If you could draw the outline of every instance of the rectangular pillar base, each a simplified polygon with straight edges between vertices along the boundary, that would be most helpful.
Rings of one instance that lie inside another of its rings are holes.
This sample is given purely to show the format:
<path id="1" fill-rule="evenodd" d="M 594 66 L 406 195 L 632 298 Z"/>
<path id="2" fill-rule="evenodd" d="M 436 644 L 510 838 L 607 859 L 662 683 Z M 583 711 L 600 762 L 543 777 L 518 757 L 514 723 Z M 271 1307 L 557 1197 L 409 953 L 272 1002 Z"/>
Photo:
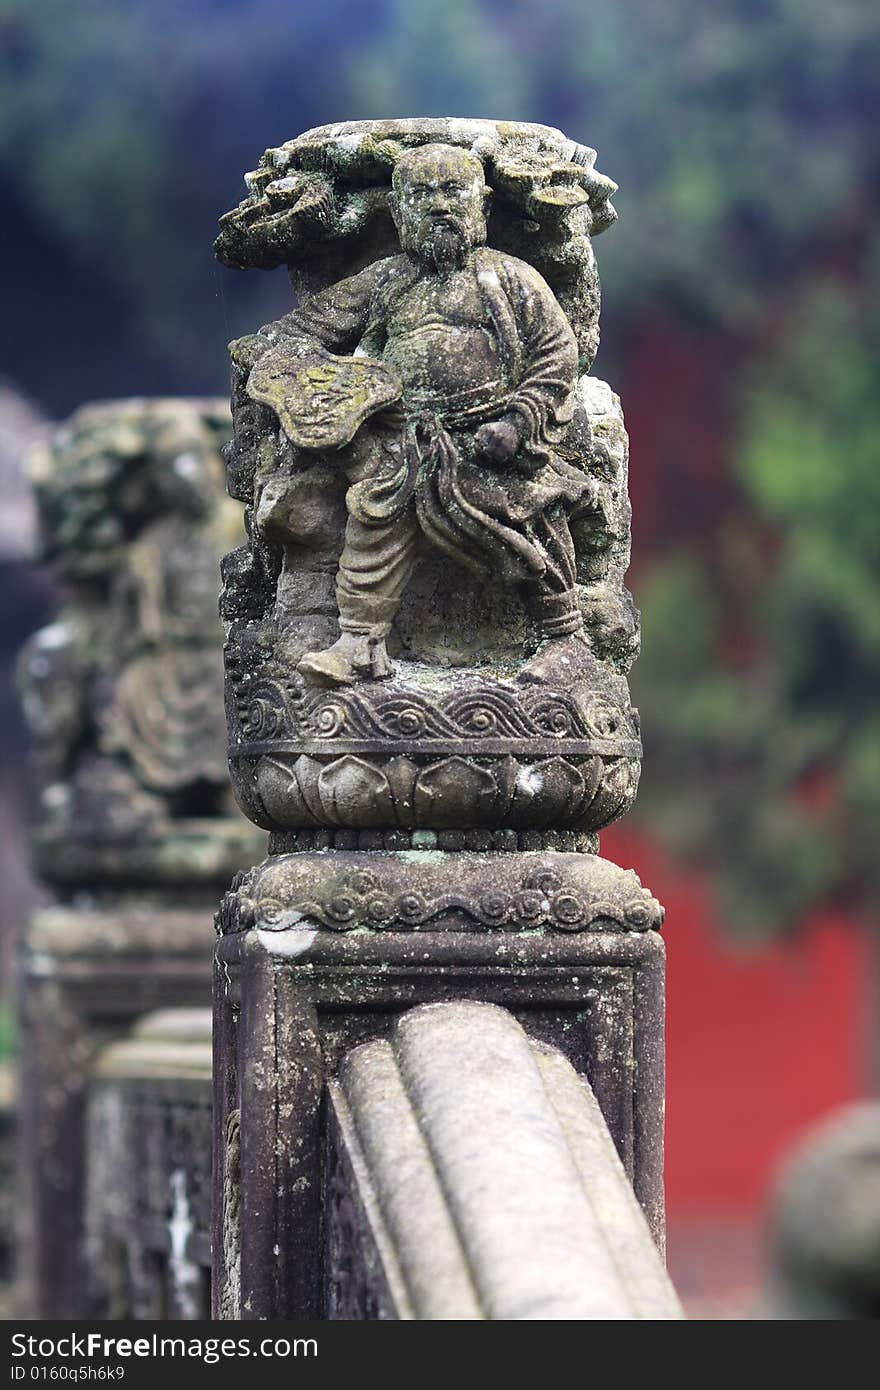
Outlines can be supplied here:
<path id="1" fill-rule="evenodd" d="M 244 876 L 221 910 L 215 981 L 215 1315 L 280 1319 L 324 1316 L 321 1213 L 324 1139 L 323 1089 L 353 1045 L 388 1033 L 397 1015 L 418 1004 L 473 998 L 510 1009 L 532 1039 L 556 1046 L 589 1081 L 655 1237 L 662 1247 L 664 945 L 658 933 L 663 911 L 631 874 L 589 854 L 451 854 L 399 852 L 277 855 Z"/>

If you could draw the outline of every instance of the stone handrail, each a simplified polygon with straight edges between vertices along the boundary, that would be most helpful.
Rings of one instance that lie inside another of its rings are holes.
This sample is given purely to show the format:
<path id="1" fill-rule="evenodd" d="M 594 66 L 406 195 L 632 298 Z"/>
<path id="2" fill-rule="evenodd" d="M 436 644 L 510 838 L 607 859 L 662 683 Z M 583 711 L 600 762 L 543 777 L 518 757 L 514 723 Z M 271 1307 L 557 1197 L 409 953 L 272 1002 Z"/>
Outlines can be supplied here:
<path id="1" fill-rule="evenodd" d="M 681 1310 L 592 1091 L 558 1050 L 530 1039 L 510 1013 L 494 1005 L 463 1001 L 422 1006 L 402 1015 L 389 1036 L 351 1049 L 330 1089 L 330 1162 L 326 1196 L 328 1316 L 337 1318 L 602 1320 L 681 1318 Z"/>

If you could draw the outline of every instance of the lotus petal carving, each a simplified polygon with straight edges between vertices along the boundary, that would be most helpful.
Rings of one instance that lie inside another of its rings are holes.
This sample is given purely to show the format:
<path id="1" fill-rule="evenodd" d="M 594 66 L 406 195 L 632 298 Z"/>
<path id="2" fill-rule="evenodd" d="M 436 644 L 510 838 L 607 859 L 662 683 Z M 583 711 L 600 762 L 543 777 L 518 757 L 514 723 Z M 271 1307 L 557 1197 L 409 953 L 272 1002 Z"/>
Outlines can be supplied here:
<path id="1" fill-rule="evenodd" d="M 342 826 L 356 823 L 366 827 L 388 826 L 393 821 L 391 789 L 386 775 L 370 763 L 352 756 L 345 756 L 333 762 L 321 771 L 317 780 L 318 791 L 325 814 L 334 824 Z"/>
<path id="2" fill-rule="evenodd" d="M 266 812 L 274 823 L 283 828 L 297 828 L 320 824 L 320 818 L 313 815 L 304 797 L 295 771 L 296 765 L 281 756 L 265 756 L 260 759 L 256 772 L 256 788 Z"/>
<path id="3" fill-rule="evenodd" d="M 540 828 L 551 825 L 566 825 L 583 800 L 586 788 L 583 776 L 577 768 L 558 757 L 531 764 L 525 764 L 520 767 L 509 819 L 514 829 L 526 826 Z"/>
<path id="4" fill-rule="evenodd" d="M 497 782 L 489 769 L 460 757 L 450 757 L 427 768 L 419 774 L 414 790 L 414 809 L 416 824 L 435 827 L 457 827 L 465 824 L 486 825 L 493 822 L 498 793 Z"/>

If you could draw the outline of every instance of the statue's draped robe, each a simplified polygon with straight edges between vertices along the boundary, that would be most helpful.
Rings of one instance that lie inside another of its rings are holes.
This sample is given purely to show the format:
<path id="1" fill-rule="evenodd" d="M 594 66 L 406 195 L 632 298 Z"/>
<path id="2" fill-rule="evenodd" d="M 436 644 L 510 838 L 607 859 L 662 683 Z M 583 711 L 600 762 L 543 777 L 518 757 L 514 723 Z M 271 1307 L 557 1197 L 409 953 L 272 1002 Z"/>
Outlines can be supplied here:
<path id="1" fill-rule="evenodd" d="M 591 489 L 587 474 L 556 456 L 555 449 L 570 422 L 577 374 L 577 343 L 566 317 L 541 275 L 524 262 L 482 246 L 469 257 L 485 311 L 484 329 L 494 338 L 501 374 L 492 384 L 464 385 L 459 393 L 404 392 L 398 413 L 375 417 L 362 427 L 351 456 L 342 455 L 350 483 L 347 499 L 349 523 L 339 569 L 338 596 L 342 627 L 357 630 L 390 622 L 412 568 L 417 532 L 476 573 L 518 583 L 538 614 L 562 633 L 581 626 L 574 584 L 574 552 L 566 516 Z M 408 256 L 383 260 L 311 297 L 299 309 L 262 330 L 276 350 L 303 357 L 320 347 L 336 354 L 358 353 L 377 360 L 385 356 L 392 309 L 425 272 Z M 482 424 L 502 418 L 513 420 L 521 434 L 516 459 L 496 467 L 476 452 L 473 437 Z"/>
<path id="2" fill-rule="evenodd" d="M 119 655 L 127 644 L 133 648 L 114 681 L 101 681 L 96 701 L 101 751 L 123 757 L 133 765 L 144 787 L 169 796 L 201 783 L 225 790 L 228 778 L 225 719 L 222 707 L 222 660 L 214 635 L 217 556 L 226 537 L 215 522 L 170 516 L 149 526 L 128 549 L 129 571 L 118 588 Z M 206 692 L 218 692 L 216 701 L 206 699 Z"/>

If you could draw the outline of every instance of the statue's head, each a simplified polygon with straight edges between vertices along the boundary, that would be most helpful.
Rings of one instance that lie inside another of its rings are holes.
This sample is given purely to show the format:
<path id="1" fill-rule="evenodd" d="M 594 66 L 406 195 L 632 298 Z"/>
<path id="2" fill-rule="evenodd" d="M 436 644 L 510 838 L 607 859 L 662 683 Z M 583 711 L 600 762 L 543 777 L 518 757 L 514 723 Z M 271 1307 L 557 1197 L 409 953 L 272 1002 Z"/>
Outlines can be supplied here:
<path id="1" fill-rule="evenodd" d="M 212 517 L 222 494 L 223 461 L 220 450 L 229 433 L 223 403 L 137 398 L 82 406 L 46 443 L 37 447 L 29 460 L 29 470 L 36 495 L 43 557 L 73 581 L 111 577 L 127 564 L 128 547 L 145 528 L 164 517 L 183 518 L 191 524 Z"/>
<path id="2" fill-rule="evenodd" d="M 427 144 L 408 151 L 397 161 L 393 171 L 391 209 L 403 249 L 409 254 L 441 271 L 447 271 L 463 263 L 470 248 L 485 244 L 487 233 L 486 217 L 491 193 L 486 184 L 481 159 L 463 148 L 442 144 Z"/>

